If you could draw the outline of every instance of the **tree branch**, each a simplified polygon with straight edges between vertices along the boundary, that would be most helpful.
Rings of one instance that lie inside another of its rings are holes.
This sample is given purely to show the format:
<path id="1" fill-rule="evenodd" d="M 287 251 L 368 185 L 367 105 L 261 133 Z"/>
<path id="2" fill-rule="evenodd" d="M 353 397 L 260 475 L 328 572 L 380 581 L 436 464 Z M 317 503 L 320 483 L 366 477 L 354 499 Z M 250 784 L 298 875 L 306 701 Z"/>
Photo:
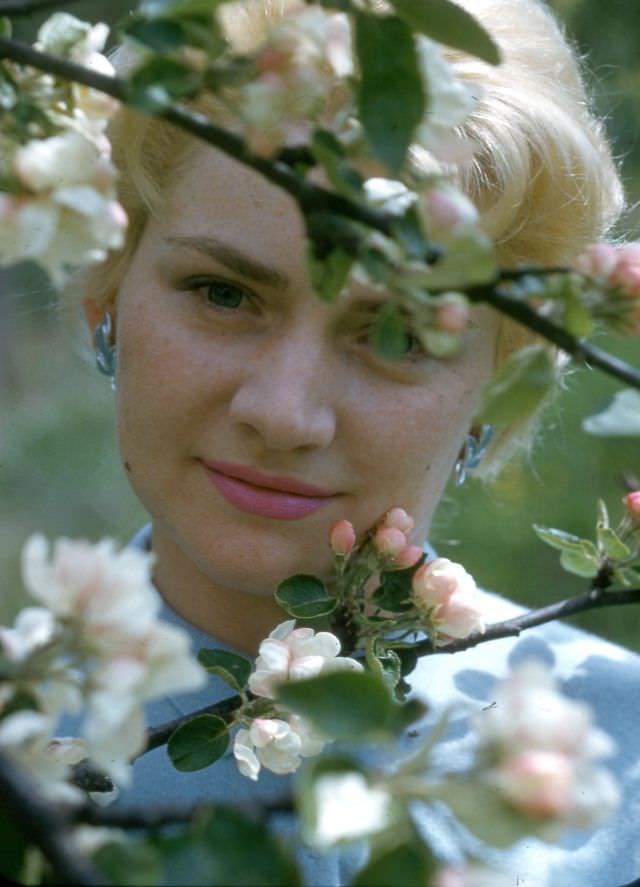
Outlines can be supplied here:
<path id="1" fill-rule="evenodd" d="M 256 818 L 256 814 L 265 823 L 274 815 L 281 813 L 294 813 L 294 805 L 291 795 L 287 794 L 273 800 L 257 800 L 253 799 L 249 802 L 219 805 L 207 804 L 170 804 L 153 807 L 134 806 L 121 808 L 115 807 L 99 807 L 93 804 L 87 804 L 73 809 L 72 814 L 75 821 L 97 826 L 130 829 L 147 828 L 152 829 L 171 824 L 189 823 L 198 815 L 219 806 L 230 807 L 237 811 Z"/>
<path id="2" fill-rule="evenodd" d="M 574 358 L 577 362 L 598 368 L 636 389 L 640 390 L 640 370 L 636 368 L 581 338 L 577 338 L 538 313 L 525 302 L 500 290 L 499 286 L 488 284 L 481 287 L 471 287 L 465 291 L 471 301 L 487 303 L 502 313 L 511 317 L 526 327 L 538 333 Z M 505 271 L 500 274 L 500 280 L 513 279 L 513 272 Z M 557 268 L 552 271 L 557 274 Z"/>
<path id="3" fill-rule="evenodd" d="M 492 640 L 520 635 L 523 630 L 559 619 L 566 618 L 575 614 L 605 607 L 640 603 L 640 589 L 617 591 L 608 591 L 597 588 L 593 588 L 577 596 L 526 612 L 521 615 L 488 626 L 484 633 L 476 632 L 463 639 L 458 640 L 436 647 L 428 639 L 417 644 L 414 649 L 419 656 L 441 653 L 454 653 L 463 651 Z"/>
<path id="4" fill-rule="evenodd" d="M 233 713 L 242 703 L 240 696 L 236 695 L 224 699 L 218 702 L 194 711 L 170 721 L 156 727 L 150 727 L 147 731 L 147 741 L 143 750 L 139 753 L 138 757 L 166 743 L 174 730 L 196 717 L 203 714 L 216 714 L 227 722 L 231 722 Z"/>
<path id="5" fill-rule="evenodd" d="M 104 879 L 78 850 L 70 832 L 73 823 L 68 813 L 61 810 L 59 805 L 46 800 L 25 772 L 6 756 L 0 753 L 0 796 L 21 830 L 40 850 L 53 867 L 56 882 L 89 887 L 104 884 Z"/>
<path id="6" fill-rule="evenodd" d="M 17 16 L 28 15 L 51 8 L 58 12 L 61 7 L 80 2 L 80 0 L 0 0 L 0 16 Z"/>
<path id="7" fill-rule="evenodd" d="M 306 215 L 316 212 L 337 214 L 386 234 L 391 234 L 394 218 L 386 213 L 355 202 L 341 195 L 305 181 L 281 160 L 270 161 L 251 153 L 242 138 L 213 123 L 204 115 L 179 105 L 155 113 L 162 119 L 214 146 L 256 171 L 292 196 Z M 499 283 L 521 277 L 526 273 L 553 274 L 566 270 L 559 268 L 504 269 L 491 284 L 466 288 L 465 292 L 471 301 L 484 302 L 536 332 L 572 356 L 578 362 L 596 367 L 640 391 L 640 371 L 632 366 L 582 339 L 578 339 L 540 315 L 526 303 L 501 291 Z M 99 90 L 127 104 L 128 90 L 126 81 L 120 78 L 103 75 L 70 61 L 43 53 L 26 44 L 0 36 L 0 59 L 5 58 Z"/>

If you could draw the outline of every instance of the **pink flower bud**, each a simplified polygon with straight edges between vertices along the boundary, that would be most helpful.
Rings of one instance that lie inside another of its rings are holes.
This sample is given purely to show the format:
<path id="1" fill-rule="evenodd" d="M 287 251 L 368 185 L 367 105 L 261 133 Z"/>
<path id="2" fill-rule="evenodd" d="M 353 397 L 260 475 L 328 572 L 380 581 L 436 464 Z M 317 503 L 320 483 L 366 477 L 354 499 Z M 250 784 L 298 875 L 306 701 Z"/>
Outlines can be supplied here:
<path id="1" fill-rule="evenodd" d="M 455 333 L 463 332 L 467 327 L 469 319 L 469 307 L 466 299 L 461 295 L 452 293 L 444 297 L 441 303 L 435 307 L 433 320 L 435 328 L 444 332 Z"/>
<path id="2" fill-rule="evenodd" d="M 475 207 L 468 198 L 451 185 L 440 185 L 429 190 L 424 196 L 424 205 L 428 235 L 436 240 L 456 235 L 460 230 L 475 224 L 479 218 Z"/>
<path id="3" fill-rule="evenodd" d="M 399 507 L 395 507 L 387 511 L 379 526 L 382 528 L 395 528 L 406 534 L 410 533 L 414 526 L 414 520 L 405 510 Z"/>
<path id="4" fill-rule="evenodd" d="M 624 499 L 628 512 L 635 521 L 640 524 L 640 490 L 629 493 Z"/>
<path id="5" fill-rule="evenodd" d="M 573 805 L 573 791 L 575 779 L 575 768 L 571 759 L 565 755 L 556 752 L 540 750 L 527 750 L 506 759 L 500 767 L 497 774 L 497 783 L 502 794 L 520 811 L 530 816 L 542 818 L 560 818 L 568 814 Z"/>
<path id="6" fill-rule="evenodd" d="M 354 547 L 356 542 L 356 535 L 352 524 L 347 520 L 341 520 L 332 524 L 329 533 L 329 541 L 331 549 L 336 556 L 344 557 L 350 554 Z"/>
<path id="7" fill-rule="evenodd" d="M 618 252 L 618 260 L 614 270 L 610 276 L 610 282 L 618 286 L 624 291 L 625 295 L 635 298 L 640 296 L 640 244 L 634 243 L 621 248 Z"/>
<path id="8" fill-rule="evenodd" d="M 394 560 L 394 564 L 397 569 L 408 569 L 416 565 L 424 553 L 423 549 L 417 546 L 409 545 L 400 551 Z"/>
<path id="9" fill-rule="evenodd" d="M 575 270 L 582 274 L 604 282 L 614 270 L 618 262 L 618 251 L 616 247 L 611 244 L 605 243 L 597 243 L 589 246 L 576 260 L 574 264 Z"/>
<path id="10" fill-rule="evenodd" d="M 373 540 L 374 545 L 379 554 L 384 558 L 388 558 L 395 562 L 396 557 L 407 547 L 407 542 L 405 534 L 399 529 L 392 527 L 382 527 L 376 531 Z"/>

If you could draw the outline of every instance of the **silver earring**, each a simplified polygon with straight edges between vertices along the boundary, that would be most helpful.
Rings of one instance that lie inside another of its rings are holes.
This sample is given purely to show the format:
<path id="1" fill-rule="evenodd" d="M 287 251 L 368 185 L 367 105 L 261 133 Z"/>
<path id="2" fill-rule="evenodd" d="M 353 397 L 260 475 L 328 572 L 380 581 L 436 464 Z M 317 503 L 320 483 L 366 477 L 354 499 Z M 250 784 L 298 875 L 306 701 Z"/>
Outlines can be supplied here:
<path id="1" fill-rule="evenodd" d="M 472 431 L 468 434 L 463 448 L 463 452 L 455 464 L 455 482 L 456 486 L 461 486 L 465 481 L 468 471 L 474 469 L 479 465 L 483 458 L 493 437 L 493 427 L 488 424 L 480 425 L 477 435 Z"/>
<path id="2" fill-rule="evenodd" d="M 95 346 L 95 353 L 96 365 L 99 371 L 110 379 L 112 389 L 115 390 L 116 386 L 115 379 L 117 359 L 116 351 L 116 347 L 113 343 L 113 319 L 110 312 L 106 311 L 101 322 L 96 329 L 94 338 Z"/>

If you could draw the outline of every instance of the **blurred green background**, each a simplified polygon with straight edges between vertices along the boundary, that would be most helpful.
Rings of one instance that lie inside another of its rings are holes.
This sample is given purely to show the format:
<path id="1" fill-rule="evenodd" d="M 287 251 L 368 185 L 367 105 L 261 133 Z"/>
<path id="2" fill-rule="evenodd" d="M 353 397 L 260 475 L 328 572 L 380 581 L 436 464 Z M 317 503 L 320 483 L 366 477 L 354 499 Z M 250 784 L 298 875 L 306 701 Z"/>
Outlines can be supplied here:
<path id="1" fill-rule="evenodd" d="M 128 488 L 119 466 L 112 424 L 112 395 L 107 382 L 94 370 L 79 315 L 75 325 L 62 315 L 39 270 L 27 266 L 0 271 L 0 575 L 3 579 L 0 619 L 7 622 L 21 602 L 19 552 L 24 541 L 31 532 L 97 539 L 108 534 L 125 543 L 146 517 Z M 486 488 L 473 479 L 458 490 L 449 488 L 436 517 L 432 539 L 441 554 L 463 562 L 481 584 L 528 605 L 541 605 L 584 590 L 585 581 L 568 575 L 558 567 L 556 554 L 538 541 L 531 529 L 531 522 L 557 526 L 588 537 L 594 530 L 596 496 L 604 498 L 616 518 L 621 512 L 625 481 L 640 486 L 640 441 L 631 438 L 610 440 L 592 438 L 580 432 L 580 420 L 605 406 L 619 386 L 598 373 L 583 369 L 572 372 L 563 391 L 547 412 L 544 431 L 530 461 L 509 465 L 495 483 Z M 637 239 L 640 215 L 635 205 L 640 197 L 640 152 L 637 145 L 640 111 L 640 4 L 625 0 L 555 0 L 551 5 L 560 13 L 591 70 L 591 86 L 597 106 L 605 116 L 622 167 L 631 208 L 622 229 Z M 640 608 L 629 607 L 587 613 L 574 622 L 640 651 Z M 71 10 L 82 19 L 114 22 L 131 7 L 131 2 L 76 2 Z M 598 343 L 640 365 L 639 341 L 602 340 Z M 17 35 L 31 40 L 42 16 L 20 22 Z"/>

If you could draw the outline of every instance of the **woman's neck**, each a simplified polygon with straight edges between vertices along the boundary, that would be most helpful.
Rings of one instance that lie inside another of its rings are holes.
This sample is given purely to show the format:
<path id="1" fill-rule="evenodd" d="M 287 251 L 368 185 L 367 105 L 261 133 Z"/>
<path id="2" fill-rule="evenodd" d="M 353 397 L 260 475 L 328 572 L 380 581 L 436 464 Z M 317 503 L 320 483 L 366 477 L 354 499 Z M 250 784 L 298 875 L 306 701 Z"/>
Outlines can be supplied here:
<path id="1" fill-rule="evenodd" d="M 256 656 L 260 643 L 275 626 L 287 618 L 272 596 L 264 596 L 218 585 L 199 569 L 164 530 L 154 525 L 152 530 L 151 549 L 156 556 L 156 562 L 153 579 L 158 591 L 169 606 L 184 619 L 195 627 L 212 635 L 218 640 L 250 656 Z"/>

